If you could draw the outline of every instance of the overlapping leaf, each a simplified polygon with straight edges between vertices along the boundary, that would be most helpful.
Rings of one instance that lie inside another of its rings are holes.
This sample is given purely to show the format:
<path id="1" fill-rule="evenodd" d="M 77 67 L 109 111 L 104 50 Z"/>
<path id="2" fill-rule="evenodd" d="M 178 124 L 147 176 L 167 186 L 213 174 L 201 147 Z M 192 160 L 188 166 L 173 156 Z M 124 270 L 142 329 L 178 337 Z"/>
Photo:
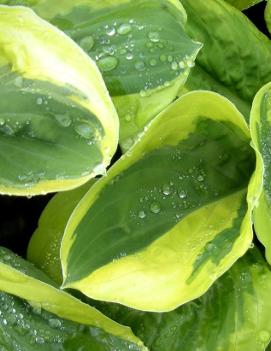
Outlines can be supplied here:
<path id="1" fill-rule="evenodd" d="M 97 67 L 88 56 L 60 31 L 38 17 L 29 9 L 21 7 L 11 7 L 0 5 L 0 90 L 1 94 L 0 107 L 0 193 L 30 195 L 72 188 L 85 182 L 94 175 L 103 173 L 115 151 L 118 139 L 118 119 L 114 108 Z"/>
<path id="2" fill-rule="evenodd" d="M 78 203 L 93 184 L 94 180 L 91 181 L 80 187 L 67 192 L 60 192 L 53 197 L 43 212 L 39 222 L 38 227 L 32 237 L 28 247 L 28 259 L 60 285 L 62 282 L 62 277 L 60 257 L 60 247 L 65 228 L 69 218 Z"/>
<path id="3" fill-rule="evenodd" d="M 100 303 L 96 303 L 102 311 L 112 318 L 131 327 L 135 334 L 142 339 L 151 351 L 228 351 L 264 351 L 271 338 L 271 331 L 270 314 L 271 274 L 268 266 L 257 249 L 252 249 L 218 280 L 214 284 L 204 296 L 171 312 L 162 314 L 141 312 L 129 309 L 119 305 Z"/>
<path id="4" fill-rule="evenodd" d="M 248 130 L 243 118 L 230 102 L 216 94 L 208 92 L 193 92 L 181 98 L 162 113 L 153 121 L 140 142 L 111 168 L 107 176 L 96 183 L 78 205 L 68 223 L 62 244 L 61 255 L 64 277 L 64 286 L 79 289 L 91 298 L 117 302 L 140 309 L 158 311 L 170 310 L 183 303 L 199 296 L 247 250 L 252 238 L 250 214 L 246 200 L 246 190 L 250 176 L 254 166 L 254 156 L 249 144 Z"/>
<path id="5" fill-rule="evenodd" d="M 266 84 L 257 94 L 254 100 L 251 113 L 251 121 L 250 125 L 253 144 L 257 154 L 257 165 L 256 170 L 260 189 L 262 189 L 261 196 L 254 211 L 254 221 L 256 233 L 259 239 L 265 247 L 266 251 L 266 258 L 271 265 L 271 237 L 270 233 L 271 227 L 271 193 L 270 182 L 271 170 L 270 166 L 271 154 L 271 146 L 270 133 L 271 121 L 270 117 L 271 105 L 271 84 Z"/>
<path id="6" fill-rule="evenodd" d="M 81 349 L 100 351 L 109 351 L 119 349 L 124 350 L 146 350 L 143 345 L 131 332 L 129 328 L 122 326 L 106 317 L 99 311 L 85 304 L 68 294 L 54 287 L 54 283 L 45 275 L 31 264 L 4 248 L 0 248 L 0 265 L 1 269 L 0 276 L 0 343 L 1 349 L 10 351 L 17 350 L 27 351 L 38 350 L 73 351 Z"/>
<path id="7" fill-rule="evenodd" d="M 203 43 L 203 47 L 197 58 L 195 68 L 193 68 L 183 91 L 201 89 L 213 90 L 223 95 L 231 100 L 245 116 L 248 120 L 251 104 L 254 96 L 263 85 L 271 80 L 271 69 L 269 63 L 271 59 L 271 41 L 252 24 L 245 15 L 222 0 L 181 0 L 187 13 L 188 19 L 186 28 L 189 35 L 193 38 Z"/>
<path id="8" fill-rule="evenodd" d="M 191 40 L 185 32 L 186 13 L 178 0 L 120 0 L 98 1 L 94 0 L 78 1 L 65 0 L 56 5 L 54 0 L 36 1 L 33 7 L 38 14 L 64 31 L 73 39 L 95 60 L 103 75 L 106 84 L 117 108 L 120 119 L 120 141 L 122 148 L 126 150 L 132 145 L 137 134 L 141 131 L 148 121 L 175 99 L 179 89 L 185 82 L 201 45 Z M 18 1 L 23 5 L 32 6 L 28 1 Z M 9 0 L 7 4 L 15 4 Z"/>

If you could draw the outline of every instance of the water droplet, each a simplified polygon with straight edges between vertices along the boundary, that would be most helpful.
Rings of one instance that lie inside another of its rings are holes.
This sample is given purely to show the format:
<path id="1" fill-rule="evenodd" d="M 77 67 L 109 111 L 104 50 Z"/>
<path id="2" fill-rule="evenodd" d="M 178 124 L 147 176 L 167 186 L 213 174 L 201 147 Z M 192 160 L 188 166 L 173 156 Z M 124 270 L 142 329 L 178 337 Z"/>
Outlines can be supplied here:
<path id="1" fill-rule="evenodd" d="M 128 60 L 132 60 L 133 58 L 133 54 L 132 53 L 128 53 L 126 56 L 127 61 Z"/>
<path id="2" fill-rule="evenodd" d="M 14 85 L 20 88 L 23 86 L 23 78 L 19 76 L 17 77 L 16 77 L 14 81 Z"/>
<path id="3" fill-rule="evenodd" d="M 58 114 L 54 116 L 56 117 L 55 118 L 60 125 L 64 127 L 68 127 L 70 126 L 72 121 L 71 120 L 71 119 L 68 114 Z"/>
<path id="4" fill-rule="evenodd" d="M 159 203 L 155 202 L 151 204 L 150 209 L 152 213 L 157 214 L 161 211 L 161 207 L 160 207 Z"/>
<path id="5" fill-rule="evenodd" d="M 182 69 L 184 69 L 186 66 L 184 62 L 182 61 L 179 62 L 179 67 Z"/>
<path id="6" fill-rule="evenodd" d="M 122 24 L 121 24 L 117 30 L 117 33 L 121 35 L 126 35 L 131 32 L 131 30 L 132 28 L 130 24 L 126 24 L 124 23 Z"/>
<path id="7" fill-rule="evenodd" d="M 253 249 L 255 245 L 254 245 L 253 241 L 250 245 L 250 249 Z"/>
<path id="8" fill-rule="evenodd" d="M 167 58 L 168 62 L 172 62 L 173 61 L 173 57 L 170 55 L 169 54 Z"/>
<path id="9" fill-rule="evenodd" d="M 158 32 L 150 32 L 148 35 L 149 38 L 151 42 L 159 42 L 160 38 L 160 36 Z"/>
<path id="10" fill-rule="evenodd" d="M 49 325 L 53 328 L 60 328 L 62 325 L 61 321 L 55 318 L 50 318 L 49 321 Z"/>
<path id="11" fill-rule="evenodd" d="M 168 185 L 164 185 L 162 191 L 164 195 L 169 195 L 171 192 L 170 186 Z"/>
<path id="12" fill-rule="evenodd" d="M 129 113 L 127 113 L 124 118 L 126 122 L 130 122 L 132 119 L 132 115 Z"/>
<path id="13" fill-rule="evenodd" d="M 35 342 L 38 344 L 44 344 L 45 341 L 44 338 L 38 336 L 38 337 L 35 338 Z"/>
<path id="14" fill-rule="evenodd" d="M 146 217 L 146 213 L 142 210 L 143 211 L 139 211 L 138 216 L 138 217 L 142 219 Z"/>
<path id="15" fill-rule="evenodd" d="M 175 62 L 172 62 L 171 66 L 172 70 L 175 70 L 175 72 L 178 68 L 178 66 L 177 62 L 173 61 Z"/>
<path id="16" fill-rule="evenodd" d="M 151 59 L 149 62 L 151 66 L 155 66 L 157 63 L 156 59 Z"/>
<path id="17" fill-rule="evenodd" d="M 93 168 L 93 172 L 97 175 L 105 175 L 106 173 L 106 168 L 104 164 L 102 163 L 97 165 Z"/>
<path id="18" fill-rule="evenodd" d="M 143 61 L 139 61 L 135 63 L 135 68 L 139 71 L 144 71 L 145 69 L 145 65 Z"/>
<path id="19" fill-rule="evenodd" d="M 161 56 L 160 54 L 160 61 L 162 62 L 166 62 L 167 60 L 167 59 L 166 55 L 162 54 Z"/>
<path id="20" fill-rule="evenodd" d="M 195 65 L 194 61 L 190 60 L 187 61 L 187 66 L 190 68 L 194 67 Z"/>
<path id="21" fill-rule="evenodd" d="M 261 340 L 261 341 L 266 342 L 268 342 L 269 341 L 271 336 L 269 331 L 265 330 L 263 330 L 259 332 L 259 336 Z"/>
<path id="22" fill-rule="evenodd" d="M 206 246 L 207 251 L 212 251 L 214 247 L 214 244 L 210 242 L 210 244 L 209 242 Z"/>
<path id="23" fill-rule="evenodd" d="M 130 149 L 133 145 L 134 142 L 132 138 L 128 138 L 124 140 L 122 144 L 123 148 L 126 150 Z"/>
<path id="24" fill-rule="evenodd" d="M 79 44 L 83 50 L 84 49 L 86 51 L 90 51 L 94 45 L 94 40 L 92 36 L 87 36 L 82 39 L 81 40 Z"/>
<path id="25" fill-rule="evenodd" d="M 118 64 L 118 59 L 114 57 L 110 56 L 105 56 L 107 57 L 100 58 L 98 61 L 98 65 L 102 72 L 107 72 L 112 70 L 116 68 Z"/>
<path id="26" fill-rule="evenodd" d="M 5 124 L 5 120 L 2 118 L 0 118 L 0 126 L 4 125 Z"/>
<path id="27" fill-rule="evenodd" d="M 179 198 L 181 199 L 185 199 L 187 195 L 185 191 L 180 191 L 179 194 Z"/>
<path id="28" fill-rule="evenodd" d="M 197 178 L 198 181 L 200 182 L 204 181 L 204 177 L 201 175 L 200 174 Z"/>
<path id="29" fill-rule="evenodd" d="M 114 36 L 116 32 L 116 31 L 114 27 L 110 27 L 106 28 L 106 34 L 109 36 Z"/>
<path id="30" fill-rule="evenodd" d="M 93 130 L 91 126 L 88 123 L 82 122 L 75 124 L 74 128 L 77 134 L 78 134 L 82 137 L 87 139 L 91 139 L 93 136 Z"/>
<path id="31" fill-rule="evenodd" d="M 42 105 L 43 101 L 44 100 L 40 97 L 38 98 L 37 98 L 36 102 L 38 105 Z"/>
<path id="32" fill-rule="evenodd" d="M 146 45 L 147 48 L 153 48 L 153 46 L 154 44 L 150 42 L 147 42 Z"/>
<path id="33" fill-rule="evenodd" d="M 124 48 L 121 48 L 120 50 L 120 54 L 123 55 L 128 51 Z"/>

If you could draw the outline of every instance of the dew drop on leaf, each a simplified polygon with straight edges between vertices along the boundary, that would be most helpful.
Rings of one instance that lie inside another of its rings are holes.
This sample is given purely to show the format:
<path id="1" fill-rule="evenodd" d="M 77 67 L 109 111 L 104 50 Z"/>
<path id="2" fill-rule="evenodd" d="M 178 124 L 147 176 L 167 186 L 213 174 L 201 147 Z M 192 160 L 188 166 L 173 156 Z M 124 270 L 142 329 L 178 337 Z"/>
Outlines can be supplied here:
<path id="1" fill-rule="evenodd" d="M 89 139 L 93 137 L 93 131 L 92 127 L 88 124 L 83 122 L 79 123 L 76 123 L 74 127 L 75 130 L 77 134 L 84 138 Z"/>
<path id="2" fill-rule="evenodd" d="M 204 181 L 204 177 L 201 175 L 200 174 L 197 178 L 198 181 L 200 182 Z"/>
<path id="3" fill-rule="evenodd" d="M 55 115 L 55 118 L 60 125 L 64 127 L 68 127 L 70 126 L 72 122 L 71 119 L 68 114 L 59 114 Z"/>
<path id="4" fill-rule="evenodd" d="M 118 64 L 118 59 L 115 57 L 109 56 L 105 56 L 107 57 L 100 58 L 98 61 L 98 65 L 102 72 L 108 72 L 116 68 Z"/>
<path id="5" fill-rule="evenodd" d="M 185 199 L 187 195 L 185 191 L 180 191 L 179 194 L 179 198 L 181 199 Z"/>
<path id="6" fill-rule="evenodd" d="M 161 207 L 160 207 L 159 203 L 155 202 L 151 204 L 150 209 L 152 213 L 157 214 L 161 211 Z"/>
<path id="7" fill-rule="evenodd" d="M 160 38 L 160 36 L 158 32 L 149 32 L 148 36 L 151 42 L 155 42 L 153 43 L 159 42 Z"/>
<path id="8" fill-rule="evenodd" d="M 89 35 L 90 36 L 87 36 L 82 39 L 81 40 L 79 44 L 83 50 L 87 51 L 91 50 L 94 45 L 94 41 L 93 37 Z"/>
<path id="9" fill-rule="evenodd" d="M 146 213 L 142 210 L 143 211 L 139 211 L 138 216 L 138 217 L 142 219 L 146 217 Z"/>
<path id="10" fill-rule="evenodd" d="M 172 70 L 175 70 L 175 72 L 178 68 L 178 66 L 177 62 L 173 61 L 175 62 L 172 62 L 171 66 Z"/>
<path id="11" fill-rule="evenodd" d="M 162 54 L 161 56 L 160 54 L 160 61 L 162 62 L 166 62 L 167 60 L 167 59 L 166 55 Z"/>
<path id="12" fill-rule="evenodd" d="M 134 57 L 132 53 L 128 53 L 126 56 L 127 61 L 128 60 L 132 60 Z"/>
<path id="13" fill-rule="evenodd" d="M 40 96 L 39 99 L 38 97 L 36 101 L 37 105 L 42 105 L 43 101 L 43 100 Z"/>
<path id="14" fill-rule="evenodd" d="M 114 36 L 116 32 L 116 31 L 114 27 L 110 27 L 106 28 L 106 34 L 109 36 Z"/>
<path id="15" fill-rule="evenodd" d="M 16 77 L 14 81 L 14 85 L 17 87 L 21 88 L 23 85 L 23 78 L 19 76 L 20 77 Z"/>
<path id="16" fill-rule="evenodd" d="M 151 66 L 156 66 L 157 62 L 156 59 L 151 59 L 149 62 Z"/>
<path id="17" fill-rule="evenodd" d="M 131 30 L 132 28 L 130 24 L 126 24 L 124 23 L 122 24 L 121 24 L 117 30 L 117 33 L 121 35 L 126 35 L 131 32 Z"/>
<path id="18" fill-rule="evenodd" d="M 144 71 L 145 69 L 145 65 L 143 61 L 139 61 L 135 63 L 135 66 L 136 70 L 140 71 Z"/>
<path id="19" fill-rule="evenodd" d="M 164 195 L 170 195 L 171 191 L 170 186 L 166 184 L 165 186 L 164 184 L 162 191 Z"/>

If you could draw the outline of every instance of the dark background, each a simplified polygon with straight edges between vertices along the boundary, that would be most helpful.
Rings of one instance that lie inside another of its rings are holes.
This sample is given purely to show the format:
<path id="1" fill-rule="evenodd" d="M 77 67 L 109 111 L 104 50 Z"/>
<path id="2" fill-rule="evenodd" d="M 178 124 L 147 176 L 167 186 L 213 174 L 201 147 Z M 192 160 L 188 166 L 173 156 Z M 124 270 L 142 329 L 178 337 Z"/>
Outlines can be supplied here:
<path id="1" fill-rule="evenodd" d="M 0 245 L 10 248 L 13 251 L 23 256 L 25 256 L 28 243 L 31 236 L 37 226 L 38 220 L 41 213 L 48 202 L 53 195 L 51 194 L 44 196 L 37 196 L 30 199 L 21 197 L 0 196 Z M 265 24 L 264 15 L 265 2 L 263 2 L 254 6 L 244 12 L 254 23 L 261 31 L 270 37 Z M 120 155 L 120 150 L 118 150 L 113 161 L 117 159 Z"/>

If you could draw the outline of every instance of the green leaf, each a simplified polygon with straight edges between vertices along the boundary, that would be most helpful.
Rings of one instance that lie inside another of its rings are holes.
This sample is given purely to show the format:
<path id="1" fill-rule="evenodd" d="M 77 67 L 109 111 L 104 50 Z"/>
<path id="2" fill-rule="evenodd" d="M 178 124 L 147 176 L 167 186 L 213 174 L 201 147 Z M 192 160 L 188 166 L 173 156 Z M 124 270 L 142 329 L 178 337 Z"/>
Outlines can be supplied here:
<path id="1" fill-rule="evenodd" d="M 271 105 L 271 83 L 269 83 L 260 90 L 255 97 L 251 112 L 251 119 L 250 126 L 253 145 L 255 149 L 257 157 L 256 172 L 258 188 L 261 192 L 260 198 L 257 202 L 254 211 L 254 222 L 256 233 L 259 239 L 265 247 L 267 260 L 271 265 L 271 235 L 270 237 L 271 223 L 270 217 L 271 211 L 271 190 L 270 186 L 271 172 L 271 146 L 270 133 L 271 121 L 270 117 Z"/>
<path id="2" fill-rule="evenodd" d="M 151 122 L 141 140 L 109 170 L 108 175 L 96 182 L 76 208 L 68 222 L 61 247 L 61 258 L 64 277 L 64 287 L 76 288 L 94 299 L 117 302 L 139 309 L 155 311 L 163 311 L 170 310 L 204 293 L 216 279 L 226 271 L 249 247 L 252 237 L 250 214 L 252 201 L 246 202 L 246 189 L 254 164 L 254 155 L 249 144 L 249 134 L 247 126 L 242 116 L 229 101 L 214 93 L 208 92 L 194 92 L 183 96 Z"/>
<path id="3" fill-rule="evenodd" d="M 138 134 L 148 122 L 176 98 L 179 89 L 185 82 L 201 45 L 188 37 L 185 31 L 186 14 L 179 0 L 121 0 L 95 1 L 97 0 L 78 1 L 64 0 L 55 5 L 55 0 L 40 1 L 33 7 L 38 14 L 64 31 L 73 39 L 95 60 L 103 75 L 104 80 L 116 106 L 120 119 L 120 143 L 124 150 L 130 148 Z M 28 5 L 28 1 L 20 1 L 20 3 Z"/>
<path id="4" fill-rule="evenodd" d="M 10 7 L 2 5 L 0 9 L 0 91 L 1 95 L 0 106 L 0 193 L 21 195 L 32 195 L 73 188 L 84 183 L 95 175 L 103 173 L 110 161 L 118 143 L 118 121 L 116 113 L 101 76 L 94 62 L 64 34 L 40 18 L 31 9 L 20 7 Z"/>
<path id="5" fill-rule="evenodd" d="M 240 10 L 244 10 L 259 3 L 264 0 L 223 0 L 229 3 L 233 6 L 234 6 Z"/>
<path id="6" fill-rule="evenodd" d="M 38 350 L 73 351 L 81 349 L 103 351 L 112 351 L 117 349 L 126 350 L 146 350 L 141 341 L 134 336 L 128 327 L 124 327 L 113 321 L 94 308 L 78 300 L 72 296 L 54 287 L 54 283 L 43 273 L 28 262 L 17 256 L 10 251 L 1 247 L 0 252 L 0 300 L 0 343 L 1 349 L 11 351 L 15 350 L 27 351 Z"/>
<path id="7" fill-rule="evenodd" d="M 195 67 L 192 71 L 184 88 L 180 93 L 192 90 L 202 89 L 215 91 L 223 95 L 232 101 L 245 116 L 248 120 L 251 104 L 254 96 L 263 85 L 271 80 L 271 71 L 270 67 L 271 55 L 271 41 L 255 27 L 246 16 L 236 9 L 221 0 L 181 0 L 187 12 L 188 19 L 186 30 L 191 37 L 203 43 L 203 48 L 200 52 L 197 58 Z"/>
<path id="8" fill-rule="evenodd" d="M 100 303 L 96 303 L 102 312 L 119 322 L 130 326 L 136 335 L 141 338 L 152 351 L 229 351 L 264 351 L 271 338 L 271 329 L 270 314 L 271 302 L 270 298 L 271 290 L 271 272 L 258 250 L 254 247 L 242 258 L 209 289 L 207 293 L 200 298 L 181 307 L 171 312 L 162 314 L 141 312 L 129 309 L 119 305 Z"/>
<path id="9" fill-rule="evenodd" d="M 61 286 L 62 281 L 62 277 L 60 257 L 60 247 L 65 228 L 69 218 L 78 203 L 95 181 L 93 178 L 92 180 L 82 186 L 70 191 L 62 192 L 55 195 L 49 202 L 42 214 L 39 220 L 38 227 L 34 233 L 28 246 L 28 259 L 32 262 Z"/>

